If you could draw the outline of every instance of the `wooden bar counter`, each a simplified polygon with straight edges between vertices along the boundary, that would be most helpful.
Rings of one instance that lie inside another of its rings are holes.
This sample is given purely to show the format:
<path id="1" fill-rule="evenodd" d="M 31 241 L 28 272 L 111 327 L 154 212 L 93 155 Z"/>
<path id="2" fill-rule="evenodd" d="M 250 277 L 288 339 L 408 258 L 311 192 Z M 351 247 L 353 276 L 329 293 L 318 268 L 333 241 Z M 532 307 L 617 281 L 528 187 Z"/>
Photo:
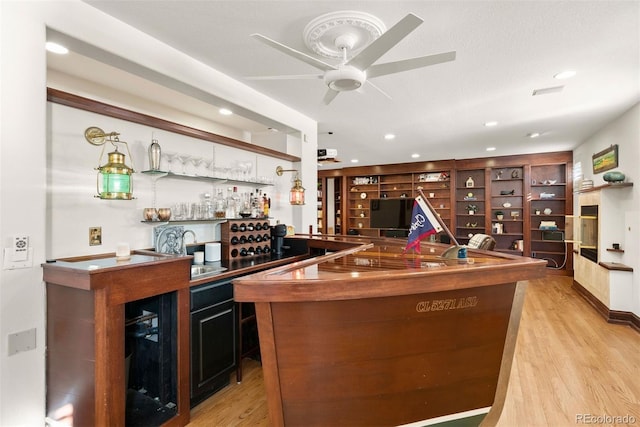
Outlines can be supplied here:
<path id="1" fill-rule="evenodd" d="M 176 396 L 175 409 L 171 411 L 172 417 L 161 425 L 165 427 L 188 425 L 190 415 L 189 394 L 189 288 L 191 257 L 133 254 L 129 260 L 121 261 L 112 256 L 92 256 L 61 260 L 43 265 L 43 276 L 46 283 L 47 299 L 47 421 L 52 425 L 111 427 L 125 426 L 127 393 L 125 374 L 125 304 L 163 294 L 175 294 L 175 337 L 170 337 L 175 343 Z M 147 419 L 147 425 L 160 425 Z M 160 409 L 154 407 L 156 415 Z"/>
<path id="2" fill-rule="evenodd" d="M 406 241 L 399 239 L 380 239 L 345 236 L 298 236 L 306 239 L 310 249 L 327 249 L 327 254 L 234 280 L 234 298 L 240 302 L 255 302 L 264 374 L 270 417 L 272 426 L 364 426 L 431 425 L 459 419 L 475 424 L 493 425 L 499 417 L 506 392 L 525 289 L 523 281 L 544 277 L 546 262 L 495 252 L 469 250 L 468 258 L 448 260 L 438 257 L 448 246 L 422 243 L 421 255 L 401 254 Z"/>

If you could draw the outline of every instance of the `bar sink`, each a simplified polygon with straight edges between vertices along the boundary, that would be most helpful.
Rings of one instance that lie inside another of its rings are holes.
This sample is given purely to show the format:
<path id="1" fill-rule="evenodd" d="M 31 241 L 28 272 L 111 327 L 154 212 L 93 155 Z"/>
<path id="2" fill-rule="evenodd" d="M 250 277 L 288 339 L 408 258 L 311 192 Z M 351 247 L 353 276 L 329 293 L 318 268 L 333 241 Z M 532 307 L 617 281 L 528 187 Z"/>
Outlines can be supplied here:
<path id="1" fill-rule="evenodd" d="M 222 266 L 214 265 L 191 265 L 191 278 L 194 279 L 208 276 L 212 276 L 224 271 L 228 268 Z"/>

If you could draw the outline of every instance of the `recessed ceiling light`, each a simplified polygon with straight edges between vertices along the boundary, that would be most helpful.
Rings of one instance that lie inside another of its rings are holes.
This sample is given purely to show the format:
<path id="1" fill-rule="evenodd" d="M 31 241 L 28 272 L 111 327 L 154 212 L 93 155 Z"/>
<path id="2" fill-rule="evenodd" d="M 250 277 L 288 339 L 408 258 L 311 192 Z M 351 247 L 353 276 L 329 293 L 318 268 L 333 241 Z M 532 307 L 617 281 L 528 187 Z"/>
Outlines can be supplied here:
<path id="1" fill-rule="evenodd" d="M 410 156 L 413 158 L 419 158 L 420 156 L 420 154 L 415 153 Z"/>
<path id="2" fill-rule="evenodd" d="M 489 122 L 485 122 L 484 125 L 486 127 L 490 127 L 497 126 L 498 122 L 496 121 L 487 121 Z"/>
<path id="3" fill-rule="evenodd" d="M 495 151 L 496 149 L 496 147 L 488 147 L 487 146 L 486 151 Z"/>
<path id="4" fill-rule="evenodd" d="M 386 134 L 384 136 L 385 141 L 386 140 L 393 140 L 395 137 L 395 135 L 390 133 Z"/>
<path id="5" fill-rule="evenodd" d="M 576 75 L 576 72 L 572 70 L 567 70 L 563 71 L 554 75 L 554 78 L 559 79 L 565 79 L 573 77 Z"/>
<path id="6" fill-rule="evenodd" d="M 221 115 L 232 115 L 233 113 L 232 111 L 226 108 L 222 108 L 218 110 Z"/>
<path id="7" fill-rule="evenodd" d="M 67 48 L 57 43 L 51 42 L 46 42 L 45 47 L 47 51 L 58 54 L 66 54 L 70 51 Z"/>
<path id="8" fill-rule="evenodd" d="M 353 163 L 358 163 L 358 159 L 351 159 L 350 162 Z"/>
<path id="9" fill-rule="evenodd" d="M 549 94 L 553 93 L 557 93 L 562 91 L 564 87 L 563 85 L 559 86 L 551 87 L 536 89 L 532 92 L 532 96 L 537 96 Z"/>
<path id="10" fill-rule="evenodd" d="M 530 133 L 526 135 L 530 138 L 536 138 L 540 136 L 540 133 L 536 132 L 532 132 L 534 133 Z"/>

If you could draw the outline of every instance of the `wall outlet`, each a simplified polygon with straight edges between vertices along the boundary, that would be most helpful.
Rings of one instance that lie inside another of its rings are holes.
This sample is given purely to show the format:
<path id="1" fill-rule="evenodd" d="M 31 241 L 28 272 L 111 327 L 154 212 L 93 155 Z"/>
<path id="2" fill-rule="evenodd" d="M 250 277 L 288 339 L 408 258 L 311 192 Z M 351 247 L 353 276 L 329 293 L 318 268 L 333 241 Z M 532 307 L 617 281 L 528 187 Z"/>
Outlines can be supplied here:
<path id="1" fill-rule="evenodd" d="M 101 245 L 102 243 L 102 231 L 101 227 L 90 227 L 89 230 L 89 244 L 90 246 L 94 246 Z"/>
<path id="2" fill-rule="evenodd" d="M 8 355 L 10 356 L 20 352 L 32 350 L 36 348 L 36 328 L 31 329 L 20 332 L 9 334 L 8 339 Z"/>

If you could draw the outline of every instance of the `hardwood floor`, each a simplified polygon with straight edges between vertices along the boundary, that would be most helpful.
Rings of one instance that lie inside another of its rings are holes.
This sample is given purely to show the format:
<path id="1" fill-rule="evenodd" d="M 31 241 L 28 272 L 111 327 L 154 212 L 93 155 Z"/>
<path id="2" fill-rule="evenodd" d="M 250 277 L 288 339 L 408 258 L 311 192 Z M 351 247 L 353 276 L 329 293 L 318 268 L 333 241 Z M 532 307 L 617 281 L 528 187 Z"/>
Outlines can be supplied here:
<path id="1" fill-rule="evenodd" d="M 549 276 L 545 279 L 529 282 L 527 290 L 505 406 L 498 427 L 574 426 L 584 424 L 615 426 L 640 425 L 640 334 L 628 326 L 608 324 L 590 305 L 571 288 L 572 278 L 560 276 Z M 237 385 L 233 374 L 230 385 L 192 410 L 190 427 L 250 427 L 269 426 L 266 401 L 260 363 L 245 358 L 243 382 Z"/>

